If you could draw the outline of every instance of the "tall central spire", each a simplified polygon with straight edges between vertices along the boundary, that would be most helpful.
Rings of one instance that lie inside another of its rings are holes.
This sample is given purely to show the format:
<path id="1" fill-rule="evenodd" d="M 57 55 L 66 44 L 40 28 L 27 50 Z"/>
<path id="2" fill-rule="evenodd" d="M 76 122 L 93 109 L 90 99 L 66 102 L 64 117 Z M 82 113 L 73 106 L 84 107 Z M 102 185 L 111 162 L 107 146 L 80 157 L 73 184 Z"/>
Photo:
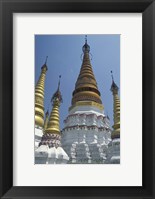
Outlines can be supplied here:
<path id="1" fill-rule="evenodd" d="M 95 78 L 90 60 L 90 47 L 87 41 L 87 35 L 85 38 L 85 42 L 82 48 L 83 52 L 83 58 L 81 67 L 79 75 L 77 79 L 73 93 L 72 101 L 72 105 L 69 109 L 69 114 L 64 121 L 65 128 L 62 131 L 62 142 L 64 149 L 70 157 L 69 163 L 76 163 L 81 164 L 86 163 L 91 163 L 95 164 L 100 163 L 104 163 L 106 159 L 105 149 L 107 148 L 111 140 L 111 131 L 109 121 L 105 116 L 99 90 L 98 91 L 97 83 Z"/>
<path id="2" fill-rule="evenodd" d="M 87 42 L 87 35 L 85 38 L 85 43 L 82 48 L 83 52 L 83 59 L 82 64 L 78 78 L 75 85 L 75 89 L 73 92 L 72 102 L 72 106 L 76 106 L 77 103 L 88 102 L 89 105 L 91 101 L 92 102 L 100 106 L 103 108 L 99 90 L 98 89 L 97 84 L 93 71 L 90 60 L 90 47 Z"/>

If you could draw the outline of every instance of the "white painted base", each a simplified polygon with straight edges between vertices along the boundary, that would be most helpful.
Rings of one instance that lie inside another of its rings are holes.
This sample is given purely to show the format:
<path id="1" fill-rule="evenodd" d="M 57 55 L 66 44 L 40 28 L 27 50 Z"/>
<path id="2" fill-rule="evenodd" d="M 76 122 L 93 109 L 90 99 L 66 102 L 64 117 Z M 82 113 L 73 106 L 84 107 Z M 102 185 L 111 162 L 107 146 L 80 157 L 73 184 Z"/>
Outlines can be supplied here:
<path id="1" fill-rule="evenodd" d="M 36 126 L 35 127 L 35 151 L 38 147 L 40 142 L 43 135 L 43 128 Z"/>
<path id="2" fill-rule="evenodd" d="M 105 162 L 106 158 L 106 153 L 109 141 L 110 142 L 111 141 L 110 136 L 111 135 L 110 132 L 100 132 L 93 130 L 75 130 L 77 131 L 73 131 L 63 132 L 62 141 L 62 146 L 70 158 L 70 162 L 68 163 L 89 163 L 94 164 L 94 163 L 98 164 L 101 163 L 103 164 Z"/>
<path id="3" fill-rule="evenodd" d="M 65 151 L 60 147 L 56 148 L 54 147 L 50 148 L 46 145 L 41 145 L 40 147 L 35 150 L 35 164 L 67 164 L 67 163 L 69 159 L 69 158 Z"/>
<path id="4" fill-rule="evenodd" d="M 120 164 L 120 139 L 116 138 L 118 139 L 111 140 L 113 141 L 109 144 L 107 154 L 107 163 L 114 164 Z"/>
<path id="5" fill-rule="evenodd" d="M 84 163 L 91 164 L 104 164 L 107 158 L 107 150 L 109 142 L 111 142 L 111 131 L 109 121 L 105 116 L 102 111 L 98 110 L 96 107 L 86 106 L 78 106 L 80 107 L 76 107 L 70 111 L 68 116 L 64 122 L 65 123 L 65 127 L 62 131 L 62 146 L 70 158 L 70 159 L 69 163 L 74 164 L 72 163 L 80 164 Z"/>

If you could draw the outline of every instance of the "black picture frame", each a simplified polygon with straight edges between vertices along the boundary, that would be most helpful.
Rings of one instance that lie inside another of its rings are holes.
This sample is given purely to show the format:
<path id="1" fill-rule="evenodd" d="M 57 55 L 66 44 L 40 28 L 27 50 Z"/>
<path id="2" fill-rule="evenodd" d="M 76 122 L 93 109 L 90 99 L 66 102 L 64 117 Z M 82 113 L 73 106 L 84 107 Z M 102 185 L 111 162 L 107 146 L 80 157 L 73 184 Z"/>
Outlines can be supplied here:
<path id="1" fill-rule="evenodd" d="M 155 61 L 154 55 L 155 41 L 155 4 L 154 0 L 82 0 L 75 1 L 69 0 L 0 0 L 0 194 L 1 198 L 69 198 L 67 197 L 76 198 L 121 198 L 139 198 L 151 199 L 155 198 L 155 139 L 154 135 L 155 127 L 154 117 L 155 109 L 155 71 L 154 67 Z M 143 103 L 142 107 L 143 113 L 143 124 L 142 128 L 143 138 L 143 186 L 137 187 L 59 187 L 14 187 L 13 184 L 13 13 L 48 13 L 53 12 L 59 13 L 64 12 L 81 12 L 90 13 L 105 12 L 126 13 L 124 12 L 133 13 L 142 13 L 143 35 L 142 43 L 143 45 L 143 62 L 142 66 L 143 74 Z"/>

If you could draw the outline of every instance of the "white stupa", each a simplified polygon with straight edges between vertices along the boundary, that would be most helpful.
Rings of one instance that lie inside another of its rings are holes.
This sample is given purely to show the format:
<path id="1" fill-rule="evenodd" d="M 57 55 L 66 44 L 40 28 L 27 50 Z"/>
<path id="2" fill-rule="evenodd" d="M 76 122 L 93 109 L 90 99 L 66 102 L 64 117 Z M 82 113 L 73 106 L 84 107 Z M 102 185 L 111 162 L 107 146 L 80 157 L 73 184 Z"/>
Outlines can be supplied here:
<path id="1" fill-rule="evenodd" d="M 83 47 L 83 59 L 81 68 L 80 73 L 76 82 L 75 86 L 75 90 L 73 91 L 72 104 L 69 110 L 69 114 L 64 122 L 64 127 L 62 131 L 62 145 L 64 149 L 70 158 L 69 163 L 73 164 L 74 163 L 78 164 L 85 163 L 98 164 L 102 164 L 106 162 L 108 145 L 111 141 L 111 132 L 109 118 L 104 115 L 104 109 L 101 98 L 100 93 L 98 89 L 97 84 L 90 61 L 89 55 L 90 47 L 87 43 L 87 38 Z"/>

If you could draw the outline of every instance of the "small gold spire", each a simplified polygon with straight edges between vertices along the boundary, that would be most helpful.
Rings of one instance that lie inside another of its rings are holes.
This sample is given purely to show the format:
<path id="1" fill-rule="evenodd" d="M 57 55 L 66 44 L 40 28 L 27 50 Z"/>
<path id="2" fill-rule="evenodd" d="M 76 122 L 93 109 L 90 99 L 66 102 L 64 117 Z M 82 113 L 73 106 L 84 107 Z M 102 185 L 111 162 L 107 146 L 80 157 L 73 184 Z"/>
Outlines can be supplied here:
<path id="1" fill-rule="evenodd" d="M 61 76 L 59 76 L 59 80 L 58 87 L 57 91 L 55 92 L 51 100 L 52 103 L 53 101 L 53 106 L 49 119 L 46 130 L 45 129 L 45 133 L 61 134 L 60 133 L 59 118 L 59 111 L 60 103 L 62 102 L 62 98 L 60 90 L 59 91 L 60 85 L 60 80 Z"/>
<path id="2" fill-rule="evenodd" d="M 76 106 L 76 103 L 81 101 L 86 102 L 94 102 L 99 104 L 103 104 L 102 103 L 99 90 L 98 89 L 97 84 L 93 71 L 90 61 L 89 55 L 90 47 L 87 43 L 87 36 L 85 36 L 85 43 L 82 49 L 84 54 L 83 56 L 83 60 L 79 75 L 75 85 L 75 90 L 73 91 L 72 106 Z"/>
<path id="3" fill-rule="evenodd" d="M 114 103 L 113 107 L 114 107 L 113 113 L 114 111 L 114 122 L 113 129 L 114 129 L 111 135 L 112 139 L 119 138 L 120 138 L 120 100 L 118 94 L 118 86 L 115 84 L 112 72 L 111 70 L 112 81 L 111 90 L 113 94 L 113 99 Z"/>
<path id="4" fill-rule="evenodd" d="M 41 73 L 38 81 L 35 88 L 35 124 L 38 126 L 43 127 L 44 125 L 44 89 L 45 81 L 46 73 L 48 69 L 46 64 L 47 60 L 47 56 L 46 59 L 45 63 L 41 68 Z"/>
<path id="5" fill-rule="evenodd" d="M 44 132 L 46 130 L 49 118 L 49 114 L 48 109 L 45 115 L 44 128 Z"/>

